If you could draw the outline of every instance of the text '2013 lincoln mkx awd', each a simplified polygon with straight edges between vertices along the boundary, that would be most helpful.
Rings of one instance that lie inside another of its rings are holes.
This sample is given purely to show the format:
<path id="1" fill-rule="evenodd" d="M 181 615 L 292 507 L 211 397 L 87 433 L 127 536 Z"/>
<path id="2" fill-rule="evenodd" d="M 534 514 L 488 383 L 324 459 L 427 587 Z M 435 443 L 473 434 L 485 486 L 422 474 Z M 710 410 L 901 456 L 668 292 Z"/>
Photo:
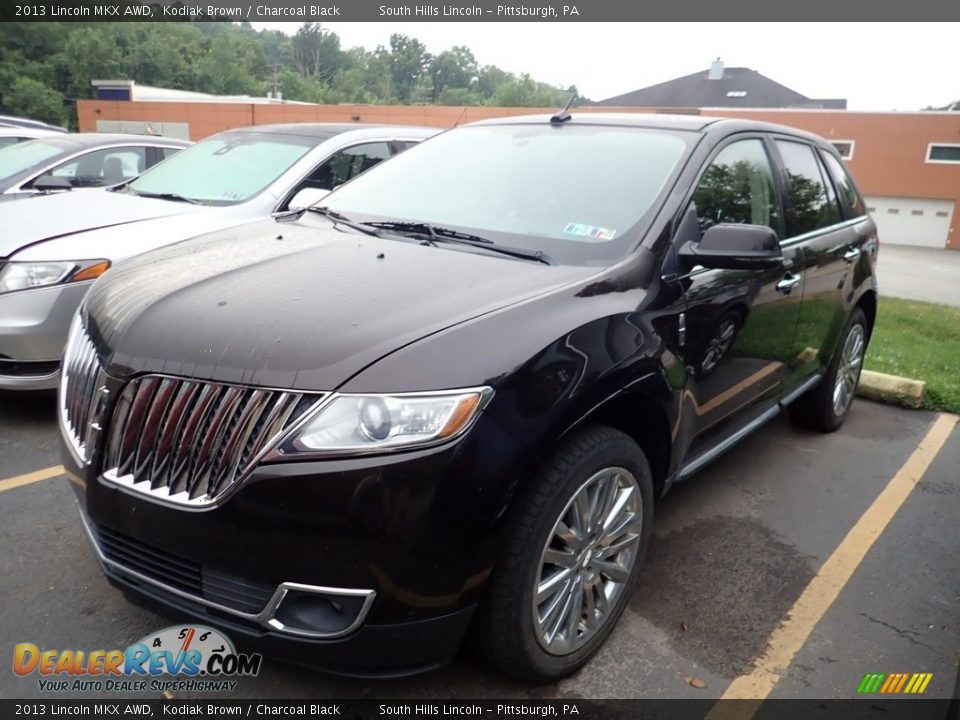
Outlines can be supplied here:
<path id="1" fill-rule="evenodd" d="M 482 652 L 510 675 L 540 681 L 562 678 L 584 665 L 606 640 L 634 591 L 657 501 L 671 488 L 787 407 L 798 422 L 827 432 L 839 427 L 850 407 L 876 311 L 876 229 L 836 150 L 816 135 L 741 119 L 565 113 L 488 121 L 451 129 L 369 170 L 306 209 L 204 236 L 122 262 L 93 285 L 73 324 L 64 360 L 59 409 L 64 461 L 80 501 L 82 521 L 109 580 L 130 595 L 219 626 L 268 654 L 342 673 L 394 675 L 432 668 L 452 658 L 469 632 Z"/>

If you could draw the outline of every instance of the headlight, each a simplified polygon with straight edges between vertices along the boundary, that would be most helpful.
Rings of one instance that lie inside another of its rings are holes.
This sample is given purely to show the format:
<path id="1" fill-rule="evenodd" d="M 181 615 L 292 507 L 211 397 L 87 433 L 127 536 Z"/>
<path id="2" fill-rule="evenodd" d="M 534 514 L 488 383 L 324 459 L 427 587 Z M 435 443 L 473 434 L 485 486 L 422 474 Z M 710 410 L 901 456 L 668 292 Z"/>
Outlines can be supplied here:
<path id="1" fill-rule="evenodd" d="M 65 282 L 75 282 L 94 279 L 104 273 L 110 266 L 110 262 L 106 260 L 89 261 L 41 262 L 9 262 L 0 271 L 0 293 L 53 285 Z"/>
<path id="2" fill-rule="evenodd" d="M 454 438 L 466 432 L 493 395 L 492 388 L 484 388 L 426 393 L 386 395 L 338 395 L 323 405 L 282 448 L 282 452 L 332 453 L 371 452 L 410 448 L 434 444 Z"/>

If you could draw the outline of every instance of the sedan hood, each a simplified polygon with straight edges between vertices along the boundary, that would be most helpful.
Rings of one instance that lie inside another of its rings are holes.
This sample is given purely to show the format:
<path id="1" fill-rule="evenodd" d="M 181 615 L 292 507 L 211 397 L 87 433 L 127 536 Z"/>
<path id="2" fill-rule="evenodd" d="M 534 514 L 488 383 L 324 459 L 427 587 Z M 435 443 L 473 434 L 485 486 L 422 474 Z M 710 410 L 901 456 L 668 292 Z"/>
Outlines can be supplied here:
<path id="1" fill-rule="evenodd" d="M 380 358 L 412 342 L 491 311 L 589 276 L 596 268 L 548 266 L 450 246 L 430 247 L 400 240 L 376 238 L 333 229 L 324 219 L 310 218 L 293 224 L 266 220 L 172 246 L 121 263 L 95 284 L 86 298 L 88 332 L 102 351 L 109 374 L 122 377 L 149 372 L 260 386 L 309 390 L 332 390 Z M 430 368 L 423 368 L 425 389 L 431 382 Z"/>
<path id="2" fill-rule="evenodd" d="M 17 251 L 37 242 L 84 231 L 199 210 L 201 206 L 157 199 L 140 197 L 125 193 L 92 189 L 30 198 L 30 202 L 12 202 L 0 204 L 0 257 L 8 257 Z"/>

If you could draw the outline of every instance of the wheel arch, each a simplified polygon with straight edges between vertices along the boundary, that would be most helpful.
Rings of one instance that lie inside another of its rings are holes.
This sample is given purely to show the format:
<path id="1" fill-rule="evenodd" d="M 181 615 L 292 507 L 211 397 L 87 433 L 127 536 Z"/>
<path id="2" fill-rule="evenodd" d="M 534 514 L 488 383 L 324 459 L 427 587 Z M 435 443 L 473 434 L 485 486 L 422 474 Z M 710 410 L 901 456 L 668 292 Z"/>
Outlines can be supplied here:
<path id="1" fill-rule="evenodd" d="M 670 470 L 673 447 L 671 425 L 660 401 L 644 393 L 633 392 L 618 395 L 607 400 L 593 409 L 563 433 L 561 439 L 582 428 L 592 425 L 601 425 L 617 429 L 631 437 L 642 449 L 650 466 L 653 478 L 655 498 L 659 498 L 665 490 Z"/>
<path id="2" fill-rule="evenodd" d="M 872 335 L 872 331 L 874 327 L 876 318 L 878 301 L 877 294 L 873 289 L 867 289 L 858 300 L 855 306 L 860 308 L 866 316 L 868 323 L 867 333 L 869 339 Z"/>

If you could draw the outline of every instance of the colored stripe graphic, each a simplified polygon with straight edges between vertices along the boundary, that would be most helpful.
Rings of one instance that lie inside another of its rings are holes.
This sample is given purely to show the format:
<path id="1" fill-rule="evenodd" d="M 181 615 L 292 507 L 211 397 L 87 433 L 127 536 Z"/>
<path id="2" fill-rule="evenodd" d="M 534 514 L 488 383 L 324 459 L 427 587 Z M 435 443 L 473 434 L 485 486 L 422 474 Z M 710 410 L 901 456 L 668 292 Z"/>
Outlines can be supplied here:
<path id="1" fill-rule="evenodd" d="M 876 693 L 887 694 L 923 694 L 933 677 L 933 673 L 866 673 L 855 691 L 859 694 L 872 694 Z"/>

